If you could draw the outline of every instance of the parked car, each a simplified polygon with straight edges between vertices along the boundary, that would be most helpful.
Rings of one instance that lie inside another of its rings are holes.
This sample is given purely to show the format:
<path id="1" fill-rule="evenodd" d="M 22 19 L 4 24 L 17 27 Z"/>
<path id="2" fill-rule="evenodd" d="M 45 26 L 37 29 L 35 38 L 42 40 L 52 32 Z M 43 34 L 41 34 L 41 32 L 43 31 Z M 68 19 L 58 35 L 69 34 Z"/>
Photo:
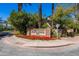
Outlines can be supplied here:
<path id="1" fill-rule="evenodd" d="M 0 37 L 7 36 L 13 35 L 9 32 L 0 32 Z"/>

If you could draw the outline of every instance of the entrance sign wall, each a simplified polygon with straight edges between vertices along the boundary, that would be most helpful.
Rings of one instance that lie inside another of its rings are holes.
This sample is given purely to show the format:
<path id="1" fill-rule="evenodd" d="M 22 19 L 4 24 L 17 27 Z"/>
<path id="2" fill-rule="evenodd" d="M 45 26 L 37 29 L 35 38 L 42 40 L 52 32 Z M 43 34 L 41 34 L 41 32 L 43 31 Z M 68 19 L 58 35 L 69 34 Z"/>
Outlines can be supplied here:
<path id="1" fill-rule="evenodd" d="M 41 36 L 50 37 L 51 35 L 50 34 L 51 32 L 49 28 L 45 28 L 47 29 L 32 29 L 29 31 L 28 29 L 27 35 L 36 36 Z M 30 31 L 30 35 L 29 33 Z"/>

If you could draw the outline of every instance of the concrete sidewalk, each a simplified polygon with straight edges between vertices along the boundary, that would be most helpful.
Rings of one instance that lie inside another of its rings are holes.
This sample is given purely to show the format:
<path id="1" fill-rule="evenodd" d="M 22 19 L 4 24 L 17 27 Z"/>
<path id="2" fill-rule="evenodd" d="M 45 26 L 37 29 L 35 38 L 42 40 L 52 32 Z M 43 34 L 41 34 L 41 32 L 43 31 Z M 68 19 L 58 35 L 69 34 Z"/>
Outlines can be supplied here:
<path id="1" fill-rule="evenodd" d="M 15 36 L 10 36 L 12 37 L 6 37 L 2 39 L 5 41 L 3 42 L 12 46 L 22 47 L 23 48 L 28 47 L 41 48 L 48 48 L 61 47 L 71 45 L 75 44 L 74 43 L 73 41 L 67 40 L 69 38 L 63 38 L 60 40 L 48 40 L 50 41 L 42 40 L 31 40 L 27 39 L 19 38 Z"/>

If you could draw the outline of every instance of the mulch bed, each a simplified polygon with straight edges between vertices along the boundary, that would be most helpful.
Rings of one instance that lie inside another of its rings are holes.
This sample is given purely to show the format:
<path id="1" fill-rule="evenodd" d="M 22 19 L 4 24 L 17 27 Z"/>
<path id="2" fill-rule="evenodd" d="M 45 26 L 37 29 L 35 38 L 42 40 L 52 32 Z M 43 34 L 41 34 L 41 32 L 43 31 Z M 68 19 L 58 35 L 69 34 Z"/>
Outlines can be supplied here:
<path id="1" fill-rule="evenodd" d="M 31 35 L 33 36 L 28 35 L 30 36 L 24 35 L 15 35 L 18 37 L 27 39 L 36 40 L 53 40 L 58 39 L 56 37 L 52 36 L 52 37 L 40 36 L 35 36 Z"/>

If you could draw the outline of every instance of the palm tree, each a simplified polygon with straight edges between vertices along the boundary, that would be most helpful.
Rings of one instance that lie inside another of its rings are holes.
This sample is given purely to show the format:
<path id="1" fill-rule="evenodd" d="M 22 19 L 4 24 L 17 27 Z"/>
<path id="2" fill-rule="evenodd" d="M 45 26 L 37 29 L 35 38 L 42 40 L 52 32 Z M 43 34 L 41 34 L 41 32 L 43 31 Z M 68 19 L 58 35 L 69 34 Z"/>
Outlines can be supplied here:
<path id="1" fill-rule="evenodd" d="M 77 27 L 77 23 L 79 22 L 79 17 L 78 12 L 79 14 L 78 10 L 79 12 L 79 3 L 75 3 L 75 19 L 76 17 L 75 22 L 76 20 L 75 24 L 76 22 L 76 27 Z M 75 28 L 74 31 L 76 33 L 79 31 L 77 30 L 79 29 Z"/>
<path id="2" fill-rule="evenodd" d="M 54 9 L 54 3 L 52 3 L 52 15 L 53 17 Z"/>
<path id="3" fill-rule="evenodd" d="M 18 3 L 18 12 L 21 12 L 22 10 L 23 3 Z M 28 3 L 28 5 L 31 5 L 31 3 Z"/>
<path id="4" fill-rule="evenodd" d="M 42 4 L 40 2 L 39 7 L 39 18 L 38 25 L 40 29 L 42 22 Z M 23 3 L 18 3 L 18 12 L 21 12 L 22 11 L 22 7 Z M 30 3 L 27 4 L 32 5 Z"/>
<path id="5" fill-rule="evenodd" d="M 18 3 L 18 12 L 21 12 L 22 11 L 22 7 L 23 3 Z"/>
<path id="6" fill-rule="evenodd" d="M 42 4 L 40 2 L 39 7 L 39 25 L 38 23 L 39 27 L 40 28 L 42 24 Z"/>
<path id="7" fill-rule="evenodd" d="M 54 13 L 54 3 L 52 3 L 52 17 Z M 51 24 L 52 26 L 53 29 L 53 20 Z"/>

